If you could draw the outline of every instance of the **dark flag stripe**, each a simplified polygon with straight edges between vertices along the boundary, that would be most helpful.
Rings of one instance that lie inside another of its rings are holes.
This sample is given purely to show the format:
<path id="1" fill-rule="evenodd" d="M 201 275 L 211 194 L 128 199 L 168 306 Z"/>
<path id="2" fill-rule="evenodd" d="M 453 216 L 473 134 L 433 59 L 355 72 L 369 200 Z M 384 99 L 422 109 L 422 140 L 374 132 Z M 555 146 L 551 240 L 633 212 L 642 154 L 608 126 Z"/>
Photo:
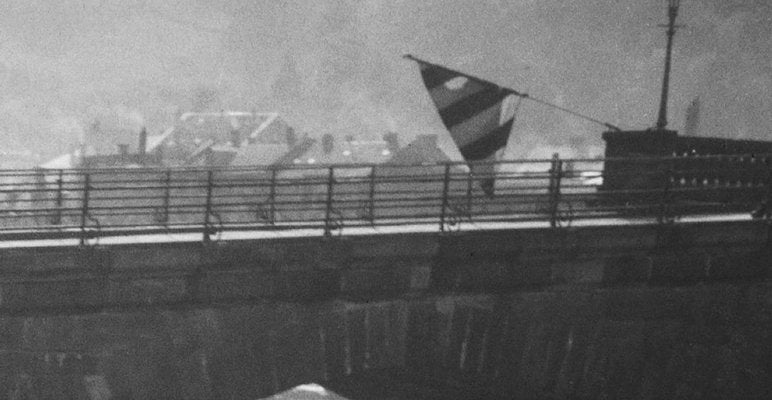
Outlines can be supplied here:
<path id="1" fill-rule="evenodd" d="M 446 87 L 449 85 L 441 85 L 430 90 L 429 93 L 438 110 L 441 110 L 475 93 L 479 92 L 488 88 L 489 87 L 473 81 L 467 80 L 461 87 L 453 89 Z"/>
<path id="2" fill-rule="evenodd" d="M 439 111 L 441 119 L 447 128 L 449 129 L 463 121 L 468 119 L 482 111 L 489 108 L 509 95 L 510 94 L 498 88 L 493 87 L 467 97 Z"/>
<path id="3" fill-rule="evenodd" d="M 500 126 L 501 104 L 497 103 L 491 107 L 456 125 L 449 130 L 455 143 L 459 148 L 477 140 Z"/>
<path id="4" fill-rule="evenodd" d="M 470 160 L 477 161 L 485 159 L 492 155 L 499 149 L 506 146 L 509 134 L 512 126 L 513 121 L 511 118 L 509 121 L 477 140 L 459 149 L 465 159 Z"/>
<path id="5" fill-rule="evenodd" d="M 454 78 L 458 77 L 458 75 L 446 69 L 440 67 L 434 66 L 427 66 L 426 68 L 422 68 L 421 71 L 422 76 L 425 86 L 430 90 L 445 83 L 446 82 Z"/>

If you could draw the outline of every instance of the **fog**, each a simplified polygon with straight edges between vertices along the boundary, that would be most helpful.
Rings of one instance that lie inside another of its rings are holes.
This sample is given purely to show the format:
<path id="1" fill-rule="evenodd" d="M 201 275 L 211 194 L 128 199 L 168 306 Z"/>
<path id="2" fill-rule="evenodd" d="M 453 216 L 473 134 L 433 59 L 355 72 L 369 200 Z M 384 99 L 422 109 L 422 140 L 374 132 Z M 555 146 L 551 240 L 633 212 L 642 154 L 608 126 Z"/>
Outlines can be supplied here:
<path id="1" fill-rule="evenodd" d="M 0 18 L 0 129 L 4 151 L 35 151 L 48 158 L 74 147 L 92 123 L 138 131 L 144 124 L 152 135 L 171 125 L 180 111 L 221 109 L 278 111 L 299 131 L 372 138 L 393 130 L 407 140 L 418 133 L 438 133 L 444 146 L 452 147 L 419 77 L 416 65 L 400 57 L 406 53 L 470 73 L 625 128 L 653 127 L 657 115 L 666 37 L 659 24 L 666 22 L 666 1 L 462 0 L 64 0 L 9 0 Z M 678 23 L 685 25 L 676 33 L 668 117 L 670 129 L 683 129 L 686 108 L 695 96 L 701 97 L 700 136 L 768 139 L 772 130 L 772 6 L 767 0 L 682 0 Z M 602 127 L 531 102 L 524 102 L 517 116 L 506 157 L 546 156 L 553 150 L 568 155 L 596 155 L 602 150 Z"/>

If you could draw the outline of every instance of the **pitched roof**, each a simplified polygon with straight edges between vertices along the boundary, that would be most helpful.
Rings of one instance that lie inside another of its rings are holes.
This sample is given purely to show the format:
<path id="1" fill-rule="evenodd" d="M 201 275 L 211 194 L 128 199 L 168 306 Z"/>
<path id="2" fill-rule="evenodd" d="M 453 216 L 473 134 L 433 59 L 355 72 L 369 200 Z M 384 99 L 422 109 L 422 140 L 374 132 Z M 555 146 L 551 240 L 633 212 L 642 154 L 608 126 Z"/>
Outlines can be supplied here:
<path id="1" fill-rule="evenodd" d="M 164 146 L 163 152 L 168 162 L 186 165 L 216 162 L 216 165 L 271 165 L 277 163 L 298 145 L 290 145 L 294 131 L 275 112 L 261 113 L 234 111 L 185 113 L 180 116 L 175 126 L 168 129 L 161 135 L 148 137 L 148 153 L 157 150 Z"/>
<path id="2" fill-rule="evenodd" d="M 395 152 L 389 163 L 394 164 L 414 165 L 421 164 L 434 164 L 452 161 L 437 145 L 437 135 L 418 135 L 414 140 Z"/>
<path id="3" fill-rule="evenodd" d="M 285 165 L 292 164 L 293 160 L 303 155 L 313 145 L 315 141 L 309 138 L 301 138 L 291 146 L 285 143 L 279 144 L 253 143 L 242 146 L 238 150 L 230 165 L 237 166 L 268 165 Z"/>
<path id="4" fill-rule="evenodd" d="M 59 156 L 47 162 L 40 165 L 41 168 L 46 169 L 69 169 L 75 167 L 74 156 L 68 153 Z"/>

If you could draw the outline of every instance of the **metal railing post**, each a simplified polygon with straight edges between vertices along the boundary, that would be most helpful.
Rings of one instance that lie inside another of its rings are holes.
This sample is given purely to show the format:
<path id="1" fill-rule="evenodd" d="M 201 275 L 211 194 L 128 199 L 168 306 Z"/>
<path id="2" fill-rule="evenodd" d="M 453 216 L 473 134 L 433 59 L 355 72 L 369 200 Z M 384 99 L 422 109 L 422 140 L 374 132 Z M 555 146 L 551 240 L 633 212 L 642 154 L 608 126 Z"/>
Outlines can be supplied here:
<path id="1" fill-rule="evenodd" d="M 673 176 L 673 171 L 672 167 L 669 162 L 666 169 L 665 167 L 664 172 L 662 194 L 660 202 L 660 210 L 657 216 L 657 222 L 660 224 L 671 221 L 670 212 L 670 192 L 671 190 L 670 177 Z"/>
<path id="2" fill-rule="evenodd" d="M 467 199 L 466 209 L 468 217 L 471 222 L 472 216 L 473 194 L 473 175 L 472 170 L 470 167 L 467 177 L 467 191 L 466 195 Z"/>
<path id="3" fill-rule="evenodd" d="M 168 226 L 170 210 L 169 212 L 170 205 L 171 177 L 171 169 L 167 169 L 166 173 L 164 178 L 165 188 L 163 203 L 163 213 L 162 222 Z"/>
<path id="4" fill-rule="evenodd" d="M 440 231 L 443 232 L 445 231 L 445 225 L 446 215 L 448 203 L 448 197 L 450 177 L 450 164 L 445 164 L 445 167 L 443 183 L 443 189 L 441 202 L 440 219 Z"/>
<path id="5" fill-rule="evenodd" d="M 206 244 L 211 240 L 210 233 L 210 217 L 212 204 L 213 178 L 213 172 L 210 168 L 207 175 L 207 185 L 205 209 L 204 221 L 203 232 L 203 240 Z"/>
<path id="6" fill-rule="evenodd" d="M 86 226 L 86 222 L 88 217 L 89 209 L 90 185 L 90 174 L 85 172 L 84 176 L 84 180 L 82 198 L 81 216 L 80 227 L 81 231 L 80 244 L 85 245 L 87 237 Z"/>
<path id="7" fill-rule="evenodd" d="M 57 188 L 56 209 L 56 213 L 53 219 L 52 223 L 55 225 L 60 225 L 62 221 L 63 192 L 63 169 L 58 170 Z"/>
<path id="8" fill-rule="evenodd" d="M 772 163 L 768 159 L 768 163 L 766 166 L 767 173 L 766 186 L 766 193 L 765 197 L 763 201 L 764 213 L 763 218 L 768 221 L 772 216 L 772 210 L 770 210 L 770 202 L 772 202 Z"/>
<path id="9" fill-rule="evenodd" d="M 269 220 L 271 225 L 275 224 L 275 220 L 276 206 L 275 202 L 276 200 L 276 186 L 277 172 L 276 167 L 271 167 L 271 178 L 269 192 Z"/>
<path id="10" fill-rule="evenodd" d="M 367 217 L 372 225 L 374 224 L 375 216 L 375 200 L 376 178 L 376 171 L 375 166 L 371 166 L 371 169 L 369 185 L 369 194 L 368 213 Z"/>
<path id="11" fill-rule="evenodd" d="M 772 160 L 765 156 L 764 159 L 759 161 L 765 164 L 766 175 L 764 181 L 765 192 L 758 205 L 751 213 L 752 219 L 763 219 L 769 223 L 770 217 L 772 217 L 772 210 L 770 207 L 772 200 Z M 772 235 L 768 234 L 767 243 L 769 244 L 772 239 Z"/>
<path id="12" fill-rule="evenodd" d="M 562 175 L 562 161 L 557 153 L 554 153 L 552 160 L 552 166 L 550 172 L 550 181 L 549 185 L 550 195 L 550 226 L 554 228 L 558 226 L 558 217 L 560 198 L 560 194 Z"/>
<path id="13" fill-rule="evenodd" d="M 324 236 L 330 236 L 332 227 L 331 222 L 333 199 L 333 194 L 334 172 L 334 167 L 329 167 L 328 172 L 327 191 L 326 204 L 324 226 Z"/>

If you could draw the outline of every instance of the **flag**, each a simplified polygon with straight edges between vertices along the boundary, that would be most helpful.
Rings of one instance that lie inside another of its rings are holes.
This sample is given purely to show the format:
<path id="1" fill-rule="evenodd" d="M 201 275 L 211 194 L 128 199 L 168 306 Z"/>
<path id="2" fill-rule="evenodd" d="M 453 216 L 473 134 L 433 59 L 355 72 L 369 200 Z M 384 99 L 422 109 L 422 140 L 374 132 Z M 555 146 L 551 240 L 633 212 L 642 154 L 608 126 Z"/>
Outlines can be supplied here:
<path id="1" fill-rule="evenodd" d="M 418 63 L 424 84 L 432 99 L 444 124 L 465 160 L 469 162 L 491 162 L 497 160 L 497 153 L 506 146 L 513 123 L 516 105 L 516 96 L 524 96 L 510 89 L 502 87 L 484 80 L 417 59 L 411 56 L 406 57 Z M 483 175 L 481 185 L 487 196 L 492 196 L 494 184 L 494 172 L 492 164 L 478 165 L 473 173 Z"/>

